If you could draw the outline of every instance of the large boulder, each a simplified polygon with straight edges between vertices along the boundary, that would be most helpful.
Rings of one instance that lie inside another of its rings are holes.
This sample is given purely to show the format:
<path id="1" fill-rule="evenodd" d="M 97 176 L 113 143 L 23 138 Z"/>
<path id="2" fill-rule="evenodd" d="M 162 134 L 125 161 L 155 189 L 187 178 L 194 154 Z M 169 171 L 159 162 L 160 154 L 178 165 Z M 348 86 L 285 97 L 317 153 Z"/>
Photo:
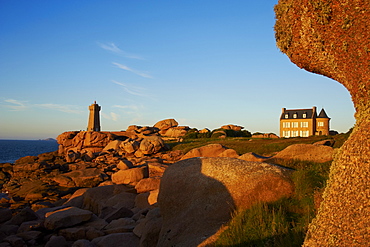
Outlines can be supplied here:
<path id="1" fill-rule="evenodd" d="M 112 182 L 116 184 L 129 184 L 136 185 L 141 179 L 148 178 L 149 176 L 149 171 L 148 166 L 141 166 L 139 167 L 135 167 L 130 169 L 124 170 L 120 170 L 112 175 Z"/>
<path id="2" fill-rule="evenodd" d="M 118 152 L 120 149 L 120 145 L 122 141 L 118 140 L 115 140 L 110 142 L 109 141 L 108 145 L 105 146 L 103 150 L 103 152 L 106 151 L 113 151 Z"/>
<path id="3" fill-rule="evenodd" d="M 134 153 L 135 152 L 139 149 L 140 145 L 141 144 L 137 141 L 129 138 L 122 142 L 121 141 L 120 147 L 125 153 L 130 154 Z"/>
<path id="4" fill-rule="evenodd" d="M 178 122 L 174 119 L 164 119 L 166 120 L 162 120 L 156 123 L 154 126 L 155 127 L 161 130 L 166 130 L 172 127 L 176 127 L 178 126 Z"/>
<path id="5" fill-rule="evenodd" d="M 163 147 L 164 149 L 164 143 L 162 139 L 158 136 L 148 136 L 143 139 L 140 144 L 139 149 L 143 154 L 148 155 L 154 154 L 159 152 Z"/>
<path id="6" fill-rule="evenodd" d="M 195 157 L 218 157 L 224 152 L 227 150 L 228 150 L 228 148 L 223 146 L 220 144 L 208 144 L 210 145 L 203 146 L 199 148 L 195 148 L 191 150 L 187 153 L 181 158 L 182 160 Z M 235 156 L 235 153 L 231 154 L 230 152 L 231 155 Z"/>
<path id="7" fill-rule="evenodd" d="M 290 178 L 291 170 L 277 166 L 265 163 L 249 162 L 237 159 L 227 158 L 193 158 L 180 161 L 168 167 L 163 176 L 161 181 L 158 201 L 163 219 L 163 224 L 159 239 L 158 246 L 196 246 L 208 237 L 214 234 L 221 226 L 229 221 L 234 210 L 246 209 L 258 202 L 271 202 L 284 197 L 288 197 L 294 192 L 294 185 Z"/>
<path id="8" fill-rule="evenodd" d="M 190 129 L 189 127 L 185 126 L 180 126 L 176 127 L 172 127 L 166 130 L 164 134 L 162 134 L 163 136 L 175 138 L 181 137 L 186 135 Z"/>
<path id="9" fill-rule="evenodd" d="M 370 31 L 368 27 L 370 16 L 369 0 L 343 1 L 335 0 L 331 1 L 313 0 L 308 1 L 280 0 L 275 9 L 276 16 L 275 35 L 278 47 L 299 67 L 311 72 L 324 75 L 338 81 L 346 87 L 351 95 L 356 111 L 356 124 L 350 136 L 336 155 L 335 159 L 331 166 L 329 180 L 324 192 L 323 201 L 320 206 L 316 219 L 310 224 L 304 246 L 368 246 L 370 241 L 370 232 L 368 227 L 370 220 L 370 194 L 369 190 L 370 178 L 369 174 L 370 166 L 370 50 L 369 42 L 370 38 Z"/>
<path id="10" fill-rule="evenodd" d="M 269 160 L 273 162 L 275 160 L 291 160 L 296 159 L 294 160 L 310 161 L 320 163 L 331 161 L 333 158 L 334 149 L 331 147 L 322 145 L 304 144 L 295 144 L 289 146 L 283 150 L 279 152 Z"/>

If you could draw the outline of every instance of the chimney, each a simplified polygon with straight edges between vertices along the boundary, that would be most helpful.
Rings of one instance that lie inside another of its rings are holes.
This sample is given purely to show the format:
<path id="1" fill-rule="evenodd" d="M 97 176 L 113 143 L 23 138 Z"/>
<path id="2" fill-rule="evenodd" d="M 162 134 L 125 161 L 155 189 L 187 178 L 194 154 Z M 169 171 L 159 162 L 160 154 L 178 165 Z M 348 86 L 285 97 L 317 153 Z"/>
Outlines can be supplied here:
<path id="1" fill-rule="evenodd" d="M 313 116 L 311 117 L 315 118 L 317 115 L 317 107 L 315 106 L 313 106 L 312 110 L 313 108 Z"/>
<path id="2" fill-rule="evenodd" d="M 283 114 L 286 110 L 286 108 L 282 108 L 282 112 Z"/>

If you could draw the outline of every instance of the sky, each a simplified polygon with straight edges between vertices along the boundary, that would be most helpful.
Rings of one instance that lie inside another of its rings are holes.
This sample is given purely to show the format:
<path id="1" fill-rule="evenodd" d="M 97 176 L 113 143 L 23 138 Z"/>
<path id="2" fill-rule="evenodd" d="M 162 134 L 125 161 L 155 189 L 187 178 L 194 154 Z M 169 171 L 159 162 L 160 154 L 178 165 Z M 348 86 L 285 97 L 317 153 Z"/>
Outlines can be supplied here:
<path id="1" fill-rule="evenodd" d="M 342 85 L 323 76 L 310 73 L 298 68 L 276 46 L 273 27 L 275 22 L 274 7 L 278 0 L 251 1 L 241 0 L 226 1 L 222 0 L 156 0 L 38 0 L 34 1 L 24 0 L 12 1 L 0 0 L 0 139 L 32 139 L 55 138 L 64 131 L 86 130 L 89 115 L 88 106 L 95 101 L 101 106 L 101 126 L 104 131 L 126 130 L 129 125 L 150 126 L 163 119 L 174 118 L 180 125 L 200 129 L 206 128 L 213 130 L 227 124 L 239 125 L 252 132 L 279 133 L 279 120 L 282 108 L 293 109 L 323 107 L 331 120 L 331 129 L 346 133 L 354 124 L 354 110 L 350 95 Z"/>

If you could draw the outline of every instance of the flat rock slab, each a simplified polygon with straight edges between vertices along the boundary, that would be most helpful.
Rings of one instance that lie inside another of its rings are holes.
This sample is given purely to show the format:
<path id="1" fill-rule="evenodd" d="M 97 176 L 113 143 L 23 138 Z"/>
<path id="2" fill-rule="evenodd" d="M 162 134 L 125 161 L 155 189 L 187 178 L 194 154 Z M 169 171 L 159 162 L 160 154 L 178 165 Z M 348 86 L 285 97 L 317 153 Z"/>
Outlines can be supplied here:
<path id="1" fill-rule="evenodd" d="M 74 207 L 67 207 L 69 208 L 65 208 L 55 211 L 46 214 L 46 218 L 44 224 L 46 229 L 53 230 L 61 228 L 65 228 L 73 226 L 89 220 L 90 220 L 93 214 L 92 212 Z"/>

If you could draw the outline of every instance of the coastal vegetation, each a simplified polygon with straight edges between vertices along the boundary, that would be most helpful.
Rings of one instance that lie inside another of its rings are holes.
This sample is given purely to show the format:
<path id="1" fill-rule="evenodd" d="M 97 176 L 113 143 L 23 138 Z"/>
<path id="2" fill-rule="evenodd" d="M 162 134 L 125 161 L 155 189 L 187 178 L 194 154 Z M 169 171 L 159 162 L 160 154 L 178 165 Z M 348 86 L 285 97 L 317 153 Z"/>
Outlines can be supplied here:
<path id="1" fill-rule="evenodd" d="M 289 146 L 295 144 L 311 144 L 319 141 L 328 139 L 328 136 L 313 136 L 305 138 L 300 137 L 292 138 L 283 138 L 271 139 L 267 138 L 263 139 L 244 137 L 216 138 L 185 138 L 183 142 L 172 141 L 166 142 L 171 148 L 173 150 L 181 150 L 185 153 L 194 148 L 197 148 L 206 145 L 216 143 L 220 144 L 232 149 L 236 150 L 239 155 L 246 153 L 251 152 L 264 156 L 271 156 Z M 335 141 L 333 148 L 339 148 L 349 136 L 351 129 L 349 132 L 329 137 L 331 139 Z"/>

